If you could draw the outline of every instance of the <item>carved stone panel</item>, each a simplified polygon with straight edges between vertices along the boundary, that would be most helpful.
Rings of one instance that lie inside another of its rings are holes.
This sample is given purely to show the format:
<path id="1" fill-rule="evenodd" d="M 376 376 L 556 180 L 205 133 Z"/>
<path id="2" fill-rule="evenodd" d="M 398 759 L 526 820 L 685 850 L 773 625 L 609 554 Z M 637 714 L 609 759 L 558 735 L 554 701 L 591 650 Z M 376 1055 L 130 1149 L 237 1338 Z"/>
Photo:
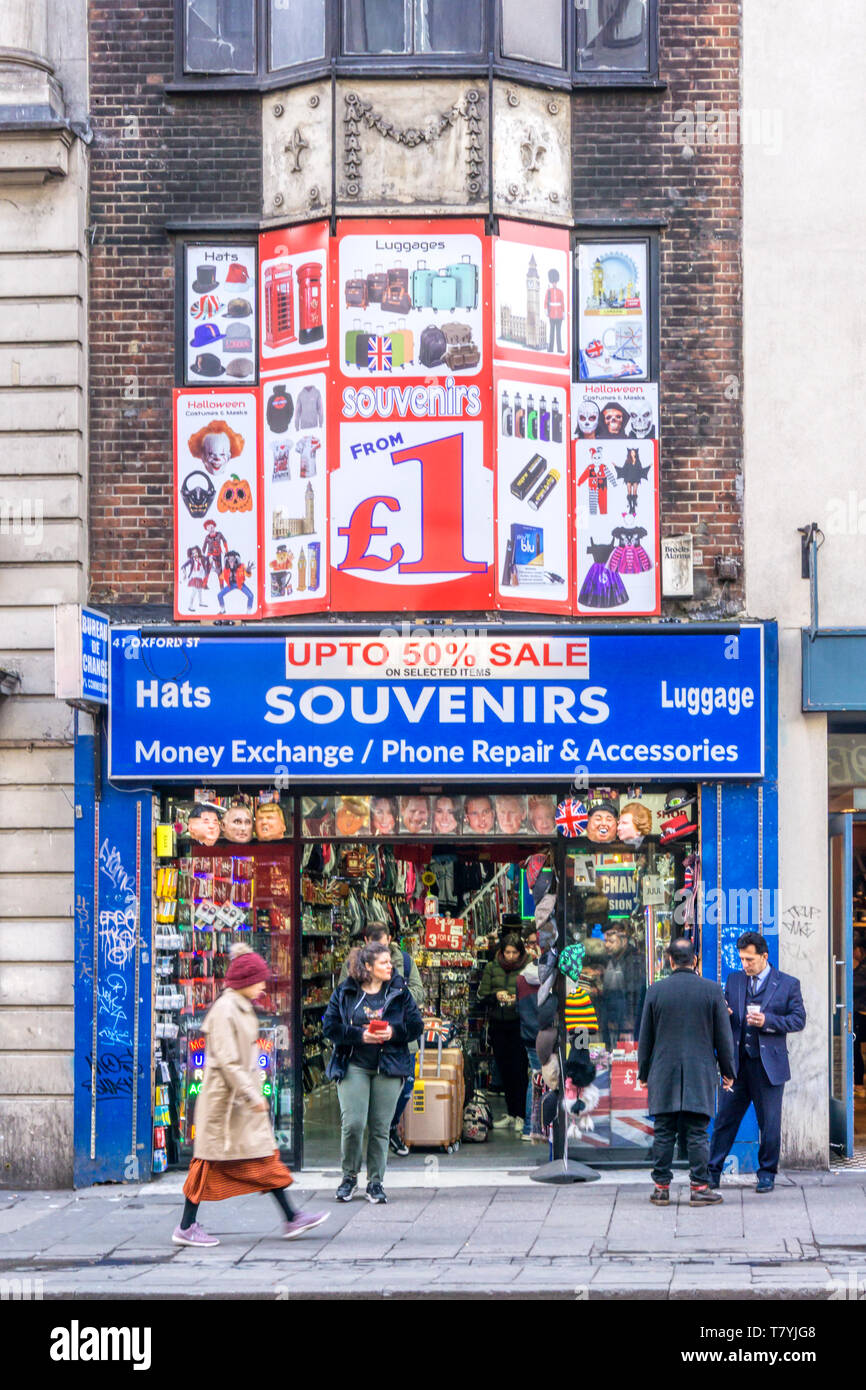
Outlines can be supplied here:
<path id="1" fill-rule="evenodd" d="M 494 88 L 493 188 L 495 213 L 504 216 L 566 222 L 571 219 L 571 123 L 570 100 L 567 94 L 546 92 L 512 83 L 496 82 Z"/>
<path id="2" fill-rule="evenodd" d="M 262 95 L 263 158 L 263 218 L 290 223 L 329 215 L 332 185 L 331 134 L 332 119 L 330 86 L 328 82 L 317 82 L 301 87 Z"/>
<path id="3" fill-rule="evenodd" d="M 359 209 L 369 213 L 482 213 L 487 210 L 488 118 L 487 84 L 468 81 L 418 80 L 402 82 L 340 82 L 337 92 L 337 206 L 342 215 Z"/>

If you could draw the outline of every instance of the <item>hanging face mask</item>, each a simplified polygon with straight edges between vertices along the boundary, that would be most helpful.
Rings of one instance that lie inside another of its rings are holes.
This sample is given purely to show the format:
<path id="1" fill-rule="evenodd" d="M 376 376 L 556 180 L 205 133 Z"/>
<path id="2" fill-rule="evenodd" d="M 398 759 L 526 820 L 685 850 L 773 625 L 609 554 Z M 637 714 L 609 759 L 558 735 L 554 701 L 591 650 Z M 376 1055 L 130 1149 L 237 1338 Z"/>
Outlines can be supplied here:
<path id="1" fill-rule="evenodd" d="M 186 476 L 181 487 L 181 497 L 190 515 L 194 518 L 199 519 L 205 516 L 213 501 L 216 490 L 212 481 L 205 473 L 199 470 L 195 470 Z M 202 483 L 190 484 L 193 478 L 201 479 Z"/>

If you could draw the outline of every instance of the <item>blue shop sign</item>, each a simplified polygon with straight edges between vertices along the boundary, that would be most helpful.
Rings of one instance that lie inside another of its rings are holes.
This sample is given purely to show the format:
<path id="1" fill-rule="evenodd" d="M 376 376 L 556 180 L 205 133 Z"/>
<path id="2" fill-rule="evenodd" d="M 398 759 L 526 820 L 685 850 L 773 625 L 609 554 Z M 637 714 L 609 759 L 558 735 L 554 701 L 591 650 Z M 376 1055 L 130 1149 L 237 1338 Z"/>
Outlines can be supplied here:
<path id="1" fill-rule="evenodd" d="M 757 623 L 735 631 L 605 633 L 496 630 L 452 637 L 443 630 L 419 638 L 389 630 L 376 634 L 341 631 L 273 637 L 153 637 L 131 629 L 112 630 L 112 696 L 110 712 L 110 776 L 117 779 L 265 782 L 277 776 L 315 782 L 453 780 L 562 781 L 583 773 L 591 780 L 727 779 L 763 776 L 764 755 L 763 628 Z"/>

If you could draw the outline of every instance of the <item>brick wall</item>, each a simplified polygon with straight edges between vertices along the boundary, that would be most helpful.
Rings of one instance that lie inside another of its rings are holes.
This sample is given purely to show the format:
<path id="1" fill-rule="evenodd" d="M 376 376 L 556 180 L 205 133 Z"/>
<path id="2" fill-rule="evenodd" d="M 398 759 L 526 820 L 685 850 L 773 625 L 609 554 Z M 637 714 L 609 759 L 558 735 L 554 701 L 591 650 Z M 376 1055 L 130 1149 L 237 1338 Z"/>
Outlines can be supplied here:
<path id="1" fill-rule="evenodd" d="M 172 503 L 171 394 L 174 382 L 174 247 L 165 230 L 166 221 L 258 216 L 261 205 L 260 104 L 256 94 L 166 97 L 161 86 L 174 78 L 173 0 L 91 0 L 91 106 L 95 136 L 91 151 L 91 332 L 90 505 L 92 598 L 98 602 L 170 603 L 172 568 Z"/>
<path id="2" fill-rule="evenodd" d="M 171 430 L 174 258 L 165 220 L 258 215 L 261 204 L 260 114 L 257 94 L 166 97 L 161 84 L 173 76 L 172 0 L 93 0 L 91 7 L 92 105 L 96 135 L 92 155 L 91 480 L 92 598 L 105 606 L 170 605 L 172 583 Z M 677 111 L 706 107 L 736 113 L 739 99 L 739 14 L 735 0 L 706 5 L 690 0 L 661 0 L 660 71 L 670 84 L 665 92 L 580 90 L 573 98 L 574 207 L 579 222 L 657 219 L 664 224 L 661 239 L 662 534 L 691 533 L 703 557 L 693 602 L 665 605 L 675 612 L 721 616 L 742 606 L 741 583 L 719 585 L 713 569 L 716 555 L 741 557 L 741 200 L 738 144 L 696 145 L 689 159 L 675 136 Z M 135 53 L 117 35 L 135 31 Z"/>
<path id="3" fill-rule="evenodd" d="M 708 111 L 739 112 L 739 5 L 733 0 L 708 5 L 660 0 L 660 74 L 669 84 L 666 92 L 578 92 L 573 101 L 574 208 L 576 221 L 654 219 L 667 224 L 660 231 L 660 349 L 662 452 L 661 521 L 662 535 L 692 534 L 704 560 L 696 575 L 694 602 L 666 606 L 717 615 L 741 607 L 742 582 L 720 585 L 713 570 L 716 555 L 742 557 L 742 480 L 741 185 L 739 144 L 692 145 L 691 158 L 675 135 L 684 111 L 700 116 L 699 101 Z"/>

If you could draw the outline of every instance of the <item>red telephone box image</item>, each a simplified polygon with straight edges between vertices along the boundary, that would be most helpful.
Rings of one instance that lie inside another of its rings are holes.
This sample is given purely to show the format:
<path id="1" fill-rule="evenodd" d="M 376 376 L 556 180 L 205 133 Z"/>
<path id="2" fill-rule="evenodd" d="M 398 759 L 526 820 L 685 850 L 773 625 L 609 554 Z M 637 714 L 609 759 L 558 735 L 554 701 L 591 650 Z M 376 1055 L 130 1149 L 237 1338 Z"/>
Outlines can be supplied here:
<path id="1" fill-rule="evenodd" d="M 315 262 L 305 262 L 297 268 L 299 307 L 299 328 L 298 341 L 303 345 L 323 339 L 324 334 L 322 319 L 321 290 L 321 266 Z"/>
<path id="2" fill-rule="evenodd" d="M 270 347 L 279 347 L 297 340 L 294 330 L 294 290 L 291 264 L 286 262 L 267 267 L 264 273 L 265 342 Z M 287 247 L 277 247 L 277 254 L 287 255 Z M 302 334 L 301 341 L 307 341 Z"/>

